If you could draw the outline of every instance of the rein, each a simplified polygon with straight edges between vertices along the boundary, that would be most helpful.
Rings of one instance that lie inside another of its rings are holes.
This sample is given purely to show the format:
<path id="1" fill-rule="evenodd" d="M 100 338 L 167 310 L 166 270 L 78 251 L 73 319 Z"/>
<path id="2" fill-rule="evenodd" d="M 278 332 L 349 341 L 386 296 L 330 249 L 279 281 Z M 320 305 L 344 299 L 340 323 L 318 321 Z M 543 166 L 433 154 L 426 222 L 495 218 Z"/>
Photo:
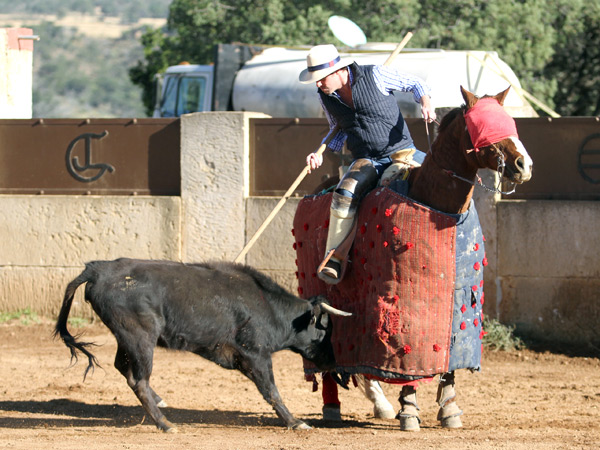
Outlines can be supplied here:
<path id="1" fill-rule="evenodd" d="M 500 188 L 504 174 L 505 167 L 506 167 L 504 154 L 499 150 L 495 143 L 491 145 L 497 155 L 498 165 L 497 172 L 499 175 L 498 183 L 496 187 L 489 187 L 484 184 L 480 176 L 476 173 L 477 182 L 468 179 L 458 175 L 453 171 L 441 167 L 435 160 L 433 154 L 428 126 L 428 122 L 426 120 L 425 125 L 430 154 L 432 159 L 440 169 L 450 176 L 472 185 L 480 187 L 490 192 L 505 195 L 510 195 L 516 191 L 516 183 L 512 183 L 512 190 L 504 192 Z M 433 121 L 439 126 L 441 124 L 436 120 Z"/>

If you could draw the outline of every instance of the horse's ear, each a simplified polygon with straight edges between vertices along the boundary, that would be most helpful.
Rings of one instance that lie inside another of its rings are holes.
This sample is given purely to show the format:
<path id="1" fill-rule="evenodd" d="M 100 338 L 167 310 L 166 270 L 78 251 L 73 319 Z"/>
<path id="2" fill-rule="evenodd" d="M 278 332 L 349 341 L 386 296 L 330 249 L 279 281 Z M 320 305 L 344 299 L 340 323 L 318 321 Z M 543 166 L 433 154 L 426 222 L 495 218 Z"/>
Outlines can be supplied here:
<path id="1" fill-rule="evenodd" d="M 498 101 L 500 105 L 503 105 L 505 99 L 507 95 L 510 88 L 510 85 L 507 89 L 497 94 L 494 98 Z"/>
<path id="2" fill-rule="evenodd" d="M 467 108 L 471 108 L 478 100 L 478 98 L 473 94 L 465 89 L 461 85 L 460 87 L 463 98 L 465 101 Z"/>

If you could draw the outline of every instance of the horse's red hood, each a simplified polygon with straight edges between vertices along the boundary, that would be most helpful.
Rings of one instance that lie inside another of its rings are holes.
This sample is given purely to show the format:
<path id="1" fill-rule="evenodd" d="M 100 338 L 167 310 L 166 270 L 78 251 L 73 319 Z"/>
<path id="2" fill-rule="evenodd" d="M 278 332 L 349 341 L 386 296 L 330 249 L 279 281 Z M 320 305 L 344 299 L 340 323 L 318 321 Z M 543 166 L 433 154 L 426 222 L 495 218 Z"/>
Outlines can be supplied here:
<path id="1" fill-rule="evenodd" d="M 487 146 L 494 144 L 510 137 L 518 137 L 515 121 L 504 109 L 495 98 L 482 98 L 472 107 L 466 111 L 465 116 L 468 131 L 472 141 L 475 150 Z"/>

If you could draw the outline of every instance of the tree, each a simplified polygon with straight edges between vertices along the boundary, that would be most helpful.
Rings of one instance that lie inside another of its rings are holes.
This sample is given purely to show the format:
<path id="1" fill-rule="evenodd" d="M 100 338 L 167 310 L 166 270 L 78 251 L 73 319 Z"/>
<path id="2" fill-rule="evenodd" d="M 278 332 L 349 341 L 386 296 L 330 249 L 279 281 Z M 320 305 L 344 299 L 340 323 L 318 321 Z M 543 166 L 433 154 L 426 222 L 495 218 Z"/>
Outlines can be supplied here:
<path id="1" fill-rule="evenodd" d="M 600 7 L 597 1 L 573 0 L 331 0 L 326 2 L 279 0 L 172 0 L 166 31 L 148 30 L 142 38 L 146 58 L 129 72 L 133 82 L 142 87 L 144 103 L 149 114 L 153 110 L 154 74 L 184 60 L 202 64 L 212 62 L 214 45 L 218 43 L 238 42 L 269 45 L 312 45 L 329 42 L 340 45 L 327 26 L 328 17 L 335 14 L 348 17 L 362 28 L 370 41 L 399 42 L 409 30 L 415 33 L 409 46 L 453 50 L 481 49 L 494 51 L 514 69 L 524 89 L 563 114 L 598 114 L 600 106 Z"/>
<path id="2" fill-rule="evenodd" d="M 171 3 L 166 31 L 147 30 L 142 37 L 142 42 L 145 49 L 145 60 L 139 62 L 130 71 L 131 80 L 143 89 L 143 101 L 148 115 L 152 112 L 154 100 L 154 77 L 157 72 L 164 71 L 168 66 L 184 61 L 200 64 L 212 63 L 215 44 L 232 42 L 255 43 L 266 45 L 296 45 L 335 39 L 327 27 L 327 19 L 333 13 L 320 5 L 315 5 L 310 1 L 268 0 L 245 0 L 229 1 L 203 0 L 175 0 Z"/>
<path id="3" fill-rule="evenodd" d="M 557 12 L 553 27 L 559 31 L 554 49 L 555 53 L 552 60 L 543 70 L 544 79 L 552 82 L 557 87 L 553 98 L 556 110 L 563 115 L 592 116 L 600 116 L 600 4 L 596 1 L 591 2 L 579 0 L 556 0 L 554 8 Z"/>

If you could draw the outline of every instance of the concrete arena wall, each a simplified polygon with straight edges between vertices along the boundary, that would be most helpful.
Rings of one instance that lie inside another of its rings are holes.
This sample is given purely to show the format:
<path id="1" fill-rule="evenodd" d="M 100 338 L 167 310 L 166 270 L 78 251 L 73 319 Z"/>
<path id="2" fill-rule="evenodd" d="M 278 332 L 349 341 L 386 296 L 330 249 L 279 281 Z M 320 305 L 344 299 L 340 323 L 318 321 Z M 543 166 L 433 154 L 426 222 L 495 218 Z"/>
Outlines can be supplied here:
<path id="1" fill-rule="evenodd" d="M 0 312 L 29 308 L 43 316 L 55 317 L 60 307 L 66 284 L 79 273 L 87 260 L 127 257 L 177 260 L 188 262 L 213 259 L 233 261 L 278 202 L 280 197 L 248 197 L 249 173 L 249 118 L 265 115 L 251 113 L 200 113 L 183 116 L 181 120 L 181 197 L 51 196 L 0 195 Z M 503 323 L 516 325 L 518 330 L 539 338 L 584 346 L 600 344 L 597 328 L 600 317 L 600 254 L 595 224 L 600 221 L 600 203 L 559 201 L 504 201 L 482 189 L 477 189 L 475 198 L 486 241 L 486 251 L 489 264 L 485 269 L 485 316 L 499 318 Z M 291 231 L 294 213 L 300 199 L 290 198 L 246 256 L 246 262 L 270 275 L 292 292 L 297 290 L 295 256 Z M 92 318 L 93 314 L 79 291 L 72 315 Z M 494 184 L 493 174 L 481 172 L 487 185 Z"/>

